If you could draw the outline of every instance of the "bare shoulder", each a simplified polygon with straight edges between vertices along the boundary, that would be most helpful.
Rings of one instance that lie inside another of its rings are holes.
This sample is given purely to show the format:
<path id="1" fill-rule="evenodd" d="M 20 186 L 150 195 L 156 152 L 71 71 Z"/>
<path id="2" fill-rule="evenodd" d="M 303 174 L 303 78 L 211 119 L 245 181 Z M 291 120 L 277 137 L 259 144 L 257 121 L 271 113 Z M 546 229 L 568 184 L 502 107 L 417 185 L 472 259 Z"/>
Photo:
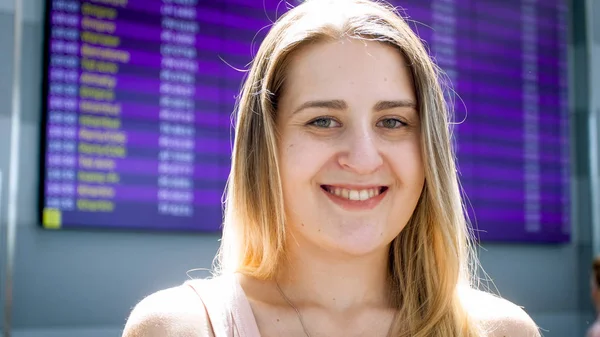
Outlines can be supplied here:
<path id="1" fill-rule="evenodd" d="M 595 322 L 590 328 L 587 333 L 586 337 L 600 337 L 600 324 L 599 322 Z"/>
<path id="2" fill-rule="evenodd" d="M 148 296 L 135 305 L 126 323 L 122 337 L 205 337 L 212 336 L 210 324 L 206 311 L 202 302 L 191 287 L 184 285 L 180 286 L 161 290 Z"/>
<path id="3" fill-rule="evenodd" d="M 531 317 L 522 308 L 511 302 L 489 293 L 477 290 L 466 291 L 464 296 L 465 304 L 472 317 L 479 321 L 482 326 L 488 333 L 490 337 L 541 337 L 539 329 Z"/>

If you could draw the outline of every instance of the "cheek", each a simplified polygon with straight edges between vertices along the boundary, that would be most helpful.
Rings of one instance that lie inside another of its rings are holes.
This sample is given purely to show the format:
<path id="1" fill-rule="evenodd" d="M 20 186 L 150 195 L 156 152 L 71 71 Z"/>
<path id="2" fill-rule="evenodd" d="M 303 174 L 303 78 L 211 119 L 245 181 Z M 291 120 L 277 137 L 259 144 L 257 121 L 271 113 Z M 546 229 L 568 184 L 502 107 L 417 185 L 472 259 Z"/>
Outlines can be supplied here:
<path id="1" fill-rule="evenodd" d="M 392 158 L 394 170 L 398 176 L 403 185 L 412 185 L 416 188 L 422 187 L 424 180 L 424 166 L 419 142 L 413 142 L 403 143 L 400 147 L 396 147 L 394 150 L 395 155 Z"/>
<path id="2" fill-rule="evenodd" d="M 319 151 L 304 140 L 298 139 L 287 139 L 282 144 L 280 155 L 281 180 L 283 192 L 284 203 L 286 211 L 286 215 L 292 223 L 298 223 L 306 220 L 304 216 L 311 214 L 310 210 L 314 205 L 314 183 L 316 174 L 320 171 L 319 156 L 323 156 L 323 151 Z"/>
<path id="3" fill-rule="evenodd" d="M 323 153 L 304 140 L 290 137 L 282 142 L 282 150 L 280 153 L 280 162 L 282 178 L 284 187 L 298 186 L 300 184 L 304 183 L 315 175 L 319 168 L 318 165 L 319 157 Z"/>
<path id="4" fill-rule="evenodd" d="M 289 135 L 282 139 L 282 151 L 281 155 L 288 166 L 292 166 L 300 168 L 304 167 L 314 169 L 319 167 L 328 156 L 330 156 L 335 149 L 330 143 L 324 142 L 301 131 L 294 130 L 293 132 L 289 132 Z"/>

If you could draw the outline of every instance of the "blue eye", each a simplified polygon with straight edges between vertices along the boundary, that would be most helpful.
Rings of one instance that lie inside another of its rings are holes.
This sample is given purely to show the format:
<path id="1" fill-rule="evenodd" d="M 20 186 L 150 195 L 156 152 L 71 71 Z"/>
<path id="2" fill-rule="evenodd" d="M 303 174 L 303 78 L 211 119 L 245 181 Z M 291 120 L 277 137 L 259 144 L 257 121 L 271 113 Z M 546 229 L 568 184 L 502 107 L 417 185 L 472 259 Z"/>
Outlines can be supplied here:
<path id="1" fill-rule="evenodd" d="M 399 128 L 407 125 L 403 122 L 398 119 L 391 118 L 387 118 L 382 120 L 377 123 L 377 127 L 378 126 L 391 129 Z"/>
<path id="2" fill-rule="evenodd" d="M 310 122 L 309 121 L 309 125 L 314 126 L 318 128 L 330 128 L 339 126 L 340 124 L 332 118 L 328 117 L 320 117 L 316 119 L 315 119 Z"/>

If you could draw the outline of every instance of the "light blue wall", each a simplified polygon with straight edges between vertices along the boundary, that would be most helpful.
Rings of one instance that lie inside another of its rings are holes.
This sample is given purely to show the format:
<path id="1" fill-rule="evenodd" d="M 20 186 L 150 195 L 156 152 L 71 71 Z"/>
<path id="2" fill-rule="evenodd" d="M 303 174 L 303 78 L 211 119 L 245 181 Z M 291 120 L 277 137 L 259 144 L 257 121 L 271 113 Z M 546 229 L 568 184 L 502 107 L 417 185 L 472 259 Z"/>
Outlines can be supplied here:
<path id="1" fill-rule="evenodd" d="M 21 165 L 19 185 L 18 224 L 13 316 L 14 337 L 118 337 L 131 307 L 144 296 L 159 289 L 179 284 L 185 280 L 187 269 L 209 267 L 218 246 L 218 236 L 122 232 L 80 231 L 49 232 L 41 230 L 36 222 L 40 114 L 42 69 L 43 3 L 39 0 L 26 0 L 24 4 L 23 40 L 22 79 L 22 96 Z M 578 84 L 579 78 L 587 78 L 587 68 L 580 66 L 574 69 L 577 80 L 572 91 L 575 102 L 572 111 L 576 133 L 577 161 L 573 172 L 576 234 L 572 243 L 564 245 L 512 245 L 486 244 L 480 251 L 481 261 L 503 296 L 523 306 L 546 332 L 546 337 L 565 337 L 582 336 L 587 323 L 593 318 L 587 295 L 587 271 L 592 252 L 589 195 L 589 171 L 587 161 L 587 115 L 589 111 L 587 86 Z M 14 6 L 11 0 L 0 0 L 0 171 L 8 170 L 10 111 Z M 570 49 L 571 60 L 586 61 L 586 48 L 582 41 L 573 40 Z M 5 221 L 6 185 L 2 191 L 0 207 L 1 221 Z M 583 15 L 583 7 L 577 7 L 578 15 Z M 4 257 L 3 241 L 0 256 Z"/>

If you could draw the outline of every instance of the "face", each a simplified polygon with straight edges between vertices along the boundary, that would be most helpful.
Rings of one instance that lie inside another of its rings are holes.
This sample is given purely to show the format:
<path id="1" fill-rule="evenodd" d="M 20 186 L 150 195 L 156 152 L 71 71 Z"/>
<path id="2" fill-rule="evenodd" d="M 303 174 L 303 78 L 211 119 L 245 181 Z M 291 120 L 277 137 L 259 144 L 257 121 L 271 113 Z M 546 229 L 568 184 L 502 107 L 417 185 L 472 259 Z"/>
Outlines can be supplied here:
<path id="1" fill-rule="evenodd" d="M 276 124 L 280 134 L 279 153 L 288 232 L 308 250 L 310 246 L 353 255 L 367 254 L 378 250 L 383 251 L 404 227 L 414 211 L 424 184 L 424 171 L 420 147 L 420 122 L 415 103 L 416 99 L 409 68 L 401 54 L 391 47 L 380 43 L 350 40 L 317 43 L 307 46 L 294 53 L 287 71 L 284 89 L 279 101 Z"/>

